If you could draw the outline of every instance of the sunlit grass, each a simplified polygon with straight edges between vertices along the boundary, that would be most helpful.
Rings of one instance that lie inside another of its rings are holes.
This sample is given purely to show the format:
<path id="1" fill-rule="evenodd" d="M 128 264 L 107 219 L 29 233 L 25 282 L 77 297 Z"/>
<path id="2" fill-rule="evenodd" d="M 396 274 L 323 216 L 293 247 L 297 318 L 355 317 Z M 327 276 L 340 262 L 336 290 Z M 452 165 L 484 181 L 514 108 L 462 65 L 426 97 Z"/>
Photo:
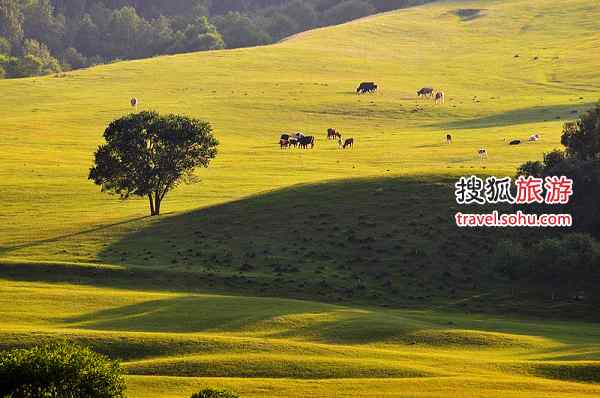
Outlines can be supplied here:
<path id="1" fill-rule="evenodd" d="M 131 397 L 184 397 L 205 386 L 228 387 L 247 397 L 591 397 L 600 395 L 600 329 L 593 323 L 524 319 L 513 314 L 529 308 L 489 274 L 486 254 L 503 233 L 458 232 L 452 224 L 452 183 L 457 176 L 474 173 L 512 175 L 516 166 L 559 146 L 561 125 L 598 100 L 600 89 L 600 8 L 593 0 L 441 1 L 307 33 L 270 47 L 180 55 L 107 65 L 54 77 L 0 81 L 0 268 L 0 347 L 8 348 L 64 338 L 85 344 L 124 362 Z M 106 123 L 128 112 L 133 95 L 140 100 L 140 109 L 180 113 L 211 120 L 221 144 L 219 156 L 208 170 L 200 170 L 201 184 L 180 187 L 166 198 L 166 217 L 148 219 L 145 200 L 122 202 L 103 193 L 85 178 Z M 281 151 L 277 144 L 280 132 L 299 130 L 318 136 L 314 151 Z M 447 103 L 442 106 L 414 98 L 416 90 L 429 84 L 447 92 Z M 357 140 L 354 150 L 342 151 L 324 137 L 329 126 Z M 360 81 L 376 81 L 382 89 L 377 95 L 355 96 L 354 90 Z M 481 16 L 465 22 L 455 14 L 459 8 L 482 8 Z M 542 141 L 509 148 L 509 139 L 525 139 L 534 132 L 542 133 Z M 555 314 L 561 310 L 536 301 L 535 312 Z M 476 151 L 484 146 L 490 159 L 480 162 Z M 455 138 L 451 146 L 441 142 L 448 132 Z"/>

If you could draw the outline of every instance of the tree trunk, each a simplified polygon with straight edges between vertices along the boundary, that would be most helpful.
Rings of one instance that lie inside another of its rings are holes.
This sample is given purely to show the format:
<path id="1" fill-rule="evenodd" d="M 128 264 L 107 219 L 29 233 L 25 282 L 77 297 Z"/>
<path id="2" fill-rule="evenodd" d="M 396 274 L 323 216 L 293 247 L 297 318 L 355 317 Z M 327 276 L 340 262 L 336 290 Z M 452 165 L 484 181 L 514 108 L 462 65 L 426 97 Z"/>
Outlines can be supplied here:
<path id="1" fill-rule="evenodd" d="M 160 215 L 160 211 L 161 201 L 162 199 L 159 192 L 157 191 L 155 194 L 154 198 L 155 200 L 154 208 L 154 212 L 156 216 Z"/>
<path id="2" fill-rule="evenodd" d="M 156 214 L 155 210 L 154 201 L 152 195 L 153 194 L 148 194 L 150 209 L 150 214 L 151 216 L 155 216 Z"/>

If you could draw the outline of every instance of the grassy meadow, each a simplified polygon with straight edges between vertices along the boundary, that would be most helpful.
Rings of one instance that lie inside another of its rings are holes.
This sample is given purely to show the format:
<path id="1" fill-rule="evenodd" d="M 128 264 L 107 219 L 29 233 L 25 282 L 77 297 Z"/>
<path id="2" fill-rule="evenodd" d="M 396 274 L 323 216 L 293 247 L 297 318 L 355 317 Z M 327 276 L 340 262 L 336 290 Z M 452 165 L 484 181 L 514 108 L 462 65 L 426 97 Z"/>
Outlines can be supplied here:
<path id="1" fill-rule="evenodd" d="M 600 7 L 592 0 L 496 0 L 448 1 L 378 15 L 342 25 L 307 32 L 267 47 L 188 54 L 112 64 L 48 77 L 0 81 L 0 348 L 7 348 L 66 338 L 86 344 L 124 362 L 131 397 L 184 397 L 203 386 L 224 386 L 249 397 L 591 397 L 600 395 L 600 331 L 596 310 L 587 303 L 552 302 L 537 292 L 522 293 L 490 271 L 489 256 L 499 238 L 536 235 L 537 231 L 458 230 L 453 223 L 454 203 L 453 184 L 458 176 L 474 174 L 512 176 L 518 165 L 560 146 L 561 126 L 600 99 Z M 141 102 L 137 108 L 184 114 L 210 121 L 221 144 L 219 156 L 208 169 L 198 171 L 201 183 L 177 188 L 163 202 L 164 217 L 149 219 L 146 199 L 124 201 L 101 192 L 86 177 L 106 124 L 132 110 L 128 100 L 135 96 Z M 283 131 L 302 131 L 318 138 L 314 150 L 279 150 L 278 139 Z M 354 149 L 343 151 L 325 137 L 329 126 L 356 140 Z M 446 105 L 415 97 L 416 90 L 429 84 L 446 92 Z M 353 92 L 360 81 L 376 81 L 381 89 L 378 94 L 358 96 Z M 542 141 L 511 147 L 507 141 L 526 138 L 540 132 Z M 461 17 L 460 9 L 480 9 L 474 17 Z M 485 146 L 490 157 L 482 162 L 476 152 Z M 451 146 L 442 142 L 447 132 L 455 138 Z"/>

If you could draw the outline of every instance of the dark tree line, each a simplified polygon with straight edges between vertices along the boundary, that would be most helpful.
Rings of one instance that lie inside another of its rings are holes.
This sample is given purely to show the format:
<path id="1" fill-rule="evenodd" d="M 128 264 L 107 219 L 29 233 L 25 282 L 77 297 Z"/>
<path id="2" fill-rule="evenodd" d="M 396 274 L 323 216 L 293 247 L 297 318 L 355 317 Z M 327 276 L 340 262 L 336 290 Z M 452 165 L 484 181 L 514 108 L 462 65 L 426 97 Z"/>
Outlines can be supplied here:
<path id="1" fill-rule="evenodd" d="M 259 45 L 271 43 L 289 35 L 315 27 L 341 23 L 378 12 L 420 4 L 432 0 L 169 0 L 0 0 L 0 77 L 21 77 L 47 74 L 125 59 L 145 58 L 156 55 Z"/>
<path id="2" fill-rule="evenodd" d="M 572 230 L 553 233 L 540 241 L 501 242 L 498 246 L 494 257 L 494 261 L 499 271 L 515 280 L 519 279 L 537 281 L 547 287 L 553 300 L 559 296 L 585 299 L 585 295 L 578 293 L 597 284 L 600 279 L 600 252 L 598 244 L 594 238 L 600 238 L 600 158 L 600 102 L 576 121 L 565 123 L 561 139 L 564 149 L 557 149 L 544 155 L 543 161 L 530 161 L 520 166 L 517 171 L 518 176 L 528 176 L 540 178 L 556 176 L 565 176 L 573 180 L 573 194 L 569 203 L 561 206 L 541 204 L 521 206 L 526 212 L 543 213 L 567 213 L 572 215 L 574 224 Z M 594 299 L 599 300 L 596 293 Z"/>

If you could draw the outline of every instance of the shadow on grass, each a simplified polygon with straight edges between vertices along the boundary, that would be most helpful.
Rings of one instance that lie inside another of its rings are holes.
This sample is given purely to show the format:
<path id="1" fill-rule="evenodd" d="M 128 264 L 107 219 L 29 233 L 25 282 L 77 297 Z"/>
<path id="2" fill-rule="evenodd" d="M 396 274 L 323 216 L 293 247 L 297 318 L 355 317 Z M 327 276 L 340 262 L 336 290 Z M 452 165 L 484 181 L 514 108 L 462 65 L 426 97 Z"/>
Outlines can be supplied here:
<path id="1" fill-rule="evenodd" d="M 62 240 L 70 238 L 110 229 L 115 227 L 129 224 L 148 218 L 148 216 L 144 216 L 120 222 L 100 226 L 82 231 L 74 233 L 61 235 L 51 238 L 15 245 L 7 246 L 0 246 L 0 256 L 7 256 L 13 251 L 25 248 L 33 247 L 50 243 L 58 242 Z"/>
<path id="2" fill-rule="evenodd" d="M 497 114 L 476 118 L 464 120 L 458 120 L 451 122 L 437 123 L 429 126 L 434 128 L 455 129 L 472 129 L 509 126 L 550 121 L 562 120 L 564 121 L 576 119 L 579 113 L 592 108 L 595 103 L 591 103 L 568 104 L 549 106 L 539 106 L 514 110 Z"/>
<path id="3" fill-rule="evenodd" d="M 179 297 L 150 301 L 91 313 L 62 320 L 78 328 L 105 330 L 181 333 L 192 333 L 212 331 L 228 331 L 257 330 L 266 325 L 271 320 L 294 315 L 335 311 L 336 307 L 331 305 L 314 303 L 303 301 L 253 297 L 242 297 L 218 295 L 188 295 Z"/>
<path id="4" fill-rule="evenodd" d="M 540 313 L 573 311 L 572 306 L 545 308 L 543 303 L 527 306 L 512 297 L 510 282 L 499 277 L 489 262 L 497 241 L 504 239 L 533 239 L 544 231 L 524 231 L 489 229 L 459 229 L 453 224 L 456 211 L 476 213 L 492 209 L 458 208 L 454 196 L 454 179 L 428 176 L 361 179 L 295 186 L 207 208 L 162 218 L 108 246 L 98 255 L 97 263 L 123 266 L 110 268 L 96 265 L 11 263 L 0 264 L 0 278 L 9 279 L 75 283 L 130 289 L 184 292 L 207 292 L 304 299 L 333 303 L 348 303 L 407 308 L 439 308 L 486 312 Z M 519 290 L 524 298 L 534 289 L 526 286 Z M 581 311 L 588 311 L 587 305 L 581 305 Z"/>

